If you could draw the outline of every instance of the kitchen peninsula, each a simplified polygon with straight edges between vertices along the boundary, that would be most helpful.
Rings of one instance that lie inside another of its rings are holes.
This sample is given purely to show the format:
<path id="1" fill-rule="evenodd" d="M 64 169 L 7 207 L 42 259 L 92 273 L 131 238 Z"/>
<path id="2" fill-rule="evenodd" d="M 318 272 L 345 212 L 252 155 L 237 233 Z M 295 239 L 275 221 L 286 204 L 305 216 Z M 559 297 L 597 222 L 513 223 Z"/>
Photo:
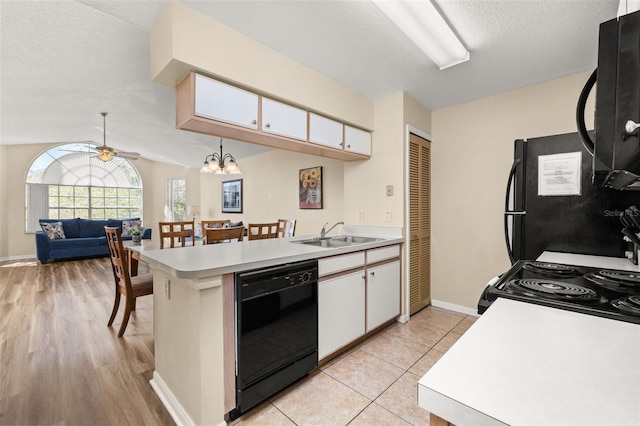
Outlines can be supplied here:
<path id="1" fill-rule="evenodd" d="M 141 259 L 148 263 L 154 275 L 154 321 L 155 369 L 151 385 L 177 424 L 225 425 L 225 413 L 233 409 L 235 401 L 234 330 L 234 273 L 300 261 L 367 251 L 374 252 L 403 242 L 401 228 L 374 227 L 365 232 L 361 228 L 344 226 L 343 233 L 351 235 L 365 235 L 377 237 L 375 241 L 330 248 L 292 242 L 314 237 L 281 238 L 140 252 Z"/>

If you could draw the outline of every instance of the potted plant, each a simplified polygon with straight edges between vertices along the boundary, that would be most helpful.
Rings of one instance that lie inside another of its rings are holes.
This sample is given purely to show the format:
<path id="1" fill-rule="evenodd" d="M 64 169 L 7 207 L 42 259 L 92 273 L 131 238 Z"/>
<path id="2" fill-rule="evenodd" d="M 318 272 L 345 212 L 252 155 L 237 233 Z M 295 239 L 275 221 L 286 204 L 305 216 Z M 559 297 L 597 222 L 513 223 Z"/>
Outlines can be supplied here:
<path id="1" fill-rule="evenodd" d="M 140 242 L 141 240 L 142 233 L 141 232 L 139 229 L 134 229 L 131 233 L 133 242 Z"/>

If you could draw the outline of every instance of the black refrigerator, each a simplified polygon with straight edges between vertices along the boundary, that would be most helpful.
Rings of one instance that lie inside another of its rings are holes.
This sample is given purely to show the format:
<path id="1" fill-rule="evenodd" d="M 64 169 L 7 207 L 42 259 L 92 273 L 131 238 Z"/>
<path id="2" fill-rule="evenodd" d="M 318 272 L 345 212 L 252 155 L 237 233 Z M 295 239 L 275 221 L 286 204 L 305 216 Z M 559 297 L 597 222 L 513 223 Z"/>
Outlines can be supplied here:
<path id="1" fill-rule="evenodd" d="M 515 140 L 514 162 L 508 178 L 505 202 L 504 230 L 508 253 L 512 264 L 519 260 L 534 260 L 544 251 L 550 251 L 618 257 L 625 257 L 625 251 L 634 252 L 629 244 L 623 240 L 621 214 L 632 205 L 640 205 L 640 193 L 632 191 L 621 191 L 592 184 L 593 158 L 584 147 L 577 133 L 572 133 L 536 138 Z"/>

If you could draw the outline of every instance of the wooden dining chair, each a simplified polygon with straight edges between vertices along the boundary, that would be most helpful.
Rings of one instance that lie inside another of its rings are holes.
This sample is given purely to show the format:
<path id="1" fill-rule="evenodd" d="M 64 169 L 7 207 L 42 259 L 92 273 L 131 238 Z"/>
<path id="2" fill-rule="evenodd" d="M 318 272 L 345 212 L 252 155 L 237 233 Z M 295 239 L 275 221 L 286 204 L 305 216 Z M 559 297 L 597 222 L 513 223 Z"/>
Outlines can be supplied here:
<path id="1" fill-rule="evenodd" d="M 228 228 L 232 225 L 230 220 L 202 220 L 201 223 L 202 236 L 203 244 L 207 245 L 207 241 L 206 230 L 209 229 L 224 228 Z"/>
<path id="2" fill-rule="evenodd" d="M 232 225 L 230 220 L 203 220 L 202 219 L 201 224 L 204 236 L 204 230 L 206 229 L 223 228 L 228 228 Z"/>
<path id="3" fill-rule="evenodd" d="M 244 231 L 244 226 L 236 226 L 238 227 L 224 228 L 209 228 L 204 230 L 206 239 L 206 244 L 212 244 L 237 241 L 239 242 L 243 241 Z"/>
<path id="4" fill-rule="evenodd" d="M 110 257 L 114 276 L 115 286 L 115 299 L 113 309 L 107 326 L 111 326 L 118 311 L 121 295 L 125 297 L 125 308 L 120 328 L 118 332 L 118 337 L 122 337 L 127 326 L 131 312 L 135 310 L 137 297 L 153 294 L 153 275 L 149 273 L 134 276 L 130 276 L 126 253 L 122 242 L 121 233 L 119 227 L 104 227 Z"/>
<path id="5" fill-rule="evenodd" d="M 248 224 L 248 239 L 251 240 L 264 239 L 273 238 L 277 238 L 278 234 L 278 222 L 270 223 Z"/>
<path id="6" fill-rule="evenodd" d="M 278 237 L 293 237 L 295 232 L 296 220 L 278 219 Z"/>
<path id="7" fill-rule="evenodd" d="M 183 247 L 190 243 L 189 245 L 195 245 L 195 221 L 179 221 L 177 222 L 159 222 L 160 234 L 160 247 L 161 249 L 165 247 L 165 243 L 169 242 L 169 247 L 174 248 L 177 244 Z"/>

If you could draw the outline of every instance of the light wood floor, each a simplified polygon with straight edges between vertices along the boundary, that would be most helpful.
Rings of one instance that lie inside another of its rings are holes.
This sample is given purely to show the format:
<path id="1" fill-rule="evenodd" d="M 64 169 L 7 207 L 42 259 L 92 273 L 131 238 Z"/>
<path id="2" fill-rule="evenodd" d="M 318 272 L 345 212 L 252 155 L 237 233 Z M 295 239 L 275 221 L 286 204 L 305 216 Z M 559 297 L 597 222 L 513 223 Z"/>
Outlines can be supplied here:
<path id="1" fill-rule="evenodd" d="M 149 385 L 154 368 L 154 358 L 152 296 L 139 298 L 123 338 L 117 338 L 124 302 L 112 327 L 106 325 L 113 305 L 114 289 L 112 270 L 108 258 L 58 262 L 42 266 L 38 261 L 22 261 L 0 262 L 0 425 L 26 424 L 33 425 L 51 424 L 80 425 L 174 425 L 173 421 Z"/>

